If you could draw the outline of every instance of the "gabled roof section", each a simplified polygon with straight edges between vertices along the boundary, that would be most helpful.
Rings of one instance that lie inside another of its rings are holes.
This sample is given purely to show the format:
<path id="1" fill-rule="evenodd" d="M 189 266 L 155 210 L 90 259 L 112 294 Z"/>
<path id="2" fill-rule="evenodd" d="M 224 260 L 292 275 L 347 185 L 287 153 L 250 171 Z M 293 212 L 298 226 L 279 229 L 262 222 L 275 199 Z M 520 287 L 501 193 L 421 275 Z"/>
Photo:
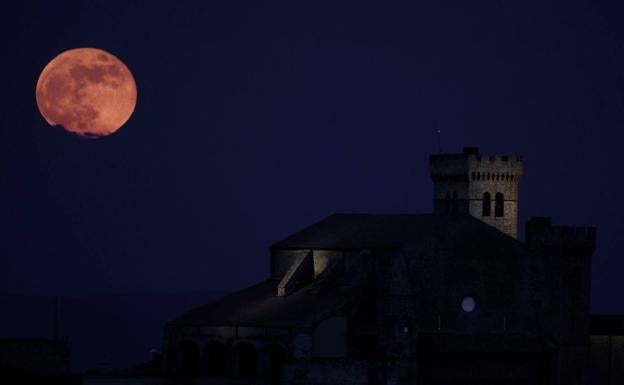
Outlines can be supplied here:
<path id="1" fill-rule="evenodd" d="M 446 239 L 471 243 L 478 239 L 488 239 L 523 246 L 523 243 L 469 215 L 417 214 L 334 214 L 272 245 L 272 249 L 339 249 L 398 248 L 419 242 Z"/>
<path id="2" fill-rule="evenodd" d="M 530 253 L 523 243 L 469 215 L 451 215 L 429 214 L 416 215 L 392 214 L 334 214 L 273 245 L 273 249 L 333 249 L 354 250 L 384 248 L 445 248 L 449 254 L 465 257 L 492 258 L 505 262 L 499 255 L 514 255 L 519 259 Z M 309 284 L 284 297 L 277 296 L 278 280 L 269 280 L 231 294 L 209 304 L 193 309 L 172 322 L 173 325 L 188 325 L 292 327 L 317 322 L 335 314 L 344 313 L 363 293 L 363 287 L 348 285 L 339 280 L 338 284 L 325 291 L 318 291 L 317 285 Z M 434 250 L 429 254 L 434 257 L 439 253 Z"/>
<path id="3" fill-rule="evenodd" d="M 353 293 L 353 289 L 341 286 L 320 294 L 313 293 L 315 285 L 309 285 L 284 298 L 276 296 L 278 281 L 268 280 L 239 291 L 212 302 L 189 311 L 169 324 L 176 325 L 246 326 L 273 327 L 292 327 L 320 321 L 345 309 Z"/>

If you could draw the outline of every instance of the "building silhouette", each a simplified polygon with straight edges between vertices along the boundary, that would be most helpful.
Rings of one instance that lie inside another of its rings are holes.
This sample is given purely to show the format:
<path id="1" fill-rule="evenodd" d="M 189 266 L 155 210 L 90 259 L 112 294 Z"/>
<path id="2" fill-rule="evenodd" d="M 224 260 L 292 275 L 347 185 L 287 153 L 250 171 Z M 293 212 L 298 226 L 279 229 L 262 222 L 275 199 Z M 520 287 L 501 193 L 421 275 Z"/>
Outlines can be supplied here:
<path id="1" fill-rule="evenodd" d="M 554 226 L 548 217 L 534 218 L 526 223 L 525 241 L 518 240 L 518 185 L 524 172 L 519 155 L 480 155 L 477 148 L 466 148 L 463 153 L 430 155 L 430 166 L 434 187 L 434 213 L 413 215 L 334 214 L 270 246 L 271 276 L 264 281 L 183 314 L 166 326 L 163 343 L 163 374 L 181 383 L 318 384 L 588 384 L 591 261 L 596 237 L 595 228 Z"/>

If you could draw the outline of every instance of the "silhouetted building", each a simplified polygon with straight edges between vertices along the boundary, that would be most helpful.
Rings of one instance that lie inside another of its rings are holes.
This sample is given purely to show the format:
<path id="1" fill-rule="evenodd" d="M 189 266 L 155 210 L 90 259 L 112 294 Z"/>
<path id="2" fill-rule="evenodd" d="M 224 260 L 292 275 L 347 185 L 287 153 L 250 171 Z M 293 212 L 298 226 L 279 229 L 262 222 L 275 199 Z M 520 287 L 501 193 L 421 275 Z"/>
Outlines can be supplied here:
<path id="1" fill-rule="evenodd" d="M 70 368 L 70 355 L 68 341 L 51 340 L 45 339 L 6 339 L 0 341 L 0 372 L 13 371 L 19 371 L 32 373 L 40 375 L 57 376 L 65 375 L 69 374 Z"/>
<path id="2" fill-rule="evenodd" d="M 32 339 L 8 339 L 0 340 L 0 384 L 36 384 L 59 385 L 77 385 L 81 383 L 81 378 L 70 373 L 70 353 L 69 344 L 66 340 Z"/>
<path id="3" fill-rule="evenodd" d="M 167 374 L 183 382 L 287 384 L 506 384 L 586 384 L 588 374 L 591 259 L 595 245 L 595 228 L 554 226 L 548 218 L 535 218 L 526 223 L 526 242 L 518 240 L 518 184 L 523 173 L 520 156 L 486 156 L 469 147 L 461 154 L 442 154 L 429 157 L 434 187 L 434 214 L 409 215 L 335 214 L 271 246 L 271 276 L 265 281 L 188 312 L 166 326 L 164 337 L 164 368 Z"/>

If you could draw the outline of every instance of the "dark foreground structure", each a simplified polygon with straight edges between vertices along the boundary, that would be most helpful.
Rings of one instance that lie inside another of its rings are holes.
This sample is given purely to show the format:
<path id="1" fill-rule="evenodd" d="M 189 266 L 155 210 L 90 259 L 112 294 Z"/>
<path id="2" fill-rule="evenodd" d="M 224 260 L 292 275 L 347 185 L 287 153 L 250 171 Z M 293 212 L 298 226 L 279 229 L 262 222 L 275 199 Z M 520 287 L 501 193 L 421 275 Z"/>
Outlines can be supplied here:
<path id="1" fill-rule="evenodd" d="M 70 348 L 67 340 L 31 339 L 1 339 L 0 344 L 0 383 L 13 385 L 32 384 L 67 385 L 77 385 L 81 383 L 80 377 L 70 374 Z"/>
<path id="2" fill-rule="evenodd" d="M 267 280 L 182 315 L 166 327 L 164 338 L 164 371 L 174 379 L 199 383 L 321 384 L 589 384 L 589 339 L 591 260 L 596 238 L 595 228 L 554 226 L 549 218 L 534 218 L 526 224 L 526 241 L 518 240 L 518 187 L 523 171 L 520 156 L 481 155 L 476 148 L 466 148 L 462 154 L 443 154 L 430 156 L 431 173 L 434 183 L 434 214 L 414 215 L 335 214 L 271 246 L 271 276 Z"/>

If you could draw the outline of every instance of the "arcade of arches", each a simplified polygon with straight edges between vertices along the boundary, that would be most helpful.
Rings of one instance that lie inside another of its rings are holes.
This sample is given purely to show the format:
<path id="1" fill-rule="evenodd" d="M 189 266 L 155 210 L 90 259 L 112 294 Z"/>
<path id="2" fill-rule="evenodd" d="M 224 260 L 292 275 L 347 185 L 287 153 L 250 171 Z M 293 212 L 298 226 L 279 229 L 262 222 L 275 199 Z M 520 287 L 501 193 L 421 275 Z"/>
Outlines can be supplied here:
<path id="1" fill-rule="evenodd" d="M 202 345 L 194 341 L 187 340 L 180 343 L 176 351 L 173 370 L 179 377 L 211 377 L 266 378 L 269 384 L 281 385 L 281 377 L 282 367 L 288 356 L 286 350 L 280 345 L 275 343 L 259 348 L 250 343 L 244 342 L 239 342 L 227 345 L 217 340 L 211 340 Z"/>

